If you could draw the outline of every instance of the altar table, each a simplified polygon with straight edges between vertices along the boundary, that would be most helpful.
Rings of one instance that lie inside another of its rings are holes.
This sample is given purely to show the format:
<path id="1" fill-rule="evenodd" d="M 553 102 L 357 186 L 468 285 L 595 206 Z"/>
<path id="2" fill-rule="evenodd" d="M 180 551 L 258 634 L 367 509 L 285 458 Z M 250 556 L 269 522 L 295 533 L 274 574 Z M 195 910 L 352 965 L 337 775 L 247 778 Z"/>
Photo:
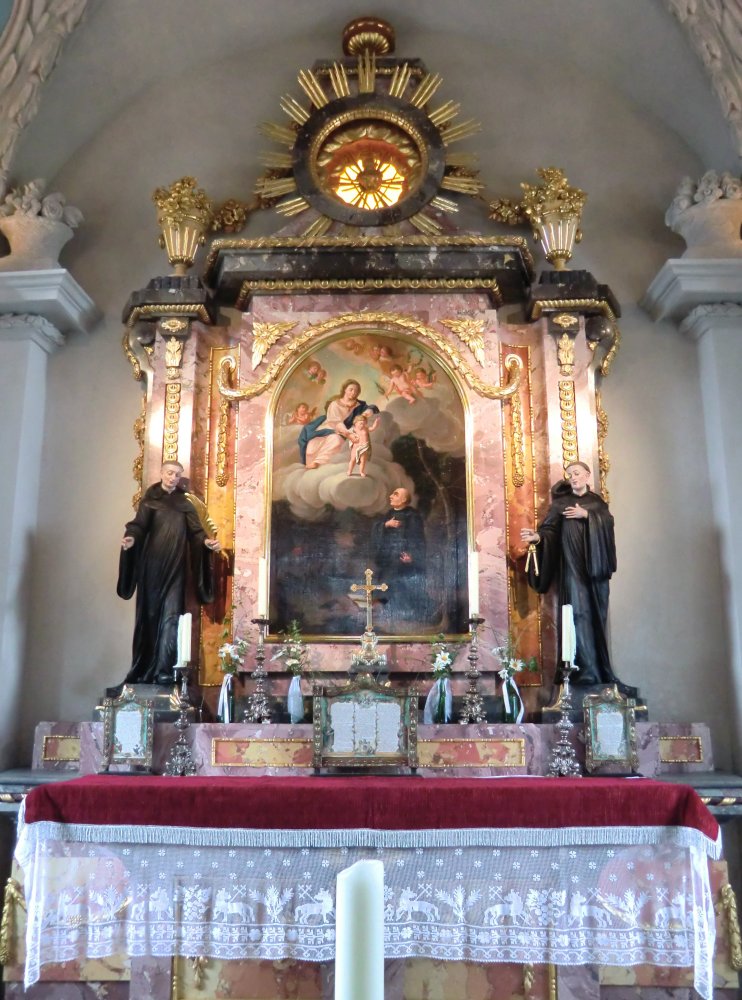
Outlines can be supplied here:
<path id="1" fill-rule="evenodd" d="M 28 795 L 22 811 L 16 857 L 23 870 L 28 913 L 25 982 L 32 985 L 46 963 L 105 957 L 121 951 L 133 956 L 204 956 L 223 959 L 333 960 L 335 880 L 338 872 L 366 856 L 385 862 L 385 956 L 496 962 L 694 967 L 694 986 L 703 997 L 711 997 L 714 920 L 707 861 L 721 852 L 718 825 L 690 788 L 642 779 L 421 779 L 412 777 L 192 778 L 93 776 L 36 788 Z"/>

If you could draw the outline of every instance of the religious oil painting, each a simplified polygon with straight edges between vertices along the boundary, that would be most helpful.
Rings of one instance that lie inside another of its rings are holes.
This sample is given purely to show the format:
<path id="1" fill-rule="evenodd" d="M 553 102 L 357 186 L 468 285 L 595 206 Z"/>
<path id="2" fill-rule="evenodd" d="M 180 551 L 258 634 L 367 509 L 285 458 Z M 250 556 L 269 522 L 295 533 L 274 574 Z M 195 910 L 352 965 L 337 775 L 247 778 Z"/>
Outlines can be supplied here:
<path id="1" fill-rule="evenodd" d="M 305 634 L 315 639 L 357 638 L 364 630 L 366 619 L 365 594 L 350 587 L 364 582 L 365 568 L 372 568 L 374 584 L 387 584 L 387 590 L 373 592 L 373 625 L 377 633 L 391 638 L 466 633 L 467 623 L 467 466 L 464 404 L 450 374 L 422 345 L 380 333 L 355 333 L 326 342 L 299 360 L 277 392 L 273 412 L 273 443 L 270 524 L 270 618 L 279 630 L 296 618 Z"/>

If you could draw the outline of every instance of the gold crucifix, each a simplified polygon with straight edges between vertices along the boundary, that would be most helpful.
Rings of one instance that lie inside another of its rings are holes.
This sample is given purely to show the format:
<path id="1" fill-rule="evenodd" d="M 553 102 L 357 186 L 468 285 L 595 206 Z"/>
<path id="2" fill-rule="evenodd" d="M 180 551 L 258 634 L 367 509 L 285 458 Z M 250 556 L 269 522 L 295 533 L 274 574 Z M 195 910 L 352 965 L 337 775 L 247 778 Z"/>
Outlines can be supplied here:
<path id="1" fill-rule="evenodd" d="M 388 589 L 388 585 L 384 583 L 377 585 L 372 584 L 373 571 L 368 567 L 365 571 L 366 584 L 352 584 L 350 589 L 354 592 L 361 591 L 365 591 L 366 595 L 366 632 L 372 632 L 372 592 L 378 590 L 383 592 Z"/>

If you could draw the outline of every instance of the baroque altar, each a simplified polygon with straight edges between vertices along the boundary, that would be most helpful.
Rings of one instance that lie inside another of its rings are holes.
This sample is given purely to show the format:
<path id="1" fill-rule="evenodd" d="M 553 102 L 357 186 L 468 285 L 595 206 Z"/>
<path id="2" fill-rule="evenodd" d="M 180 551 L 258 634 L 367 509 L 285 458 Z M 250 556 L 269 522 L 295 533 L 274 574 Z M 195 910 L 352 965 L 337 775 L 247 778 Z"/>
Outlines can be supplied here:
<path id="1" fill-rule="evenodd" d="M 191 177 L 154 192 L 171 273 L 154 277 L 125 304 L 123 350 L 141 391 L 133 506 L 166 463 L 182 464 L 190 500 L 214 551 L 214 599 L 202 604 L 187 590 L 193 642 L 178 664 L 193 664 L 190 701 L 203 718 L 181 737 L 194 758 L 194 778 L 93 778 L 105 756 L 101 723 L 41 725 L 35 751 L 36 769 L 90 775 L 61 792 L 30 799 L 17 859 L 30 873 L 25 983 L 57 974 L 64 963 L 108 962 L 123 969 L 111 979 L 159 999 L 152 972 L 192 959 L 197 990 L 212 960 L 221 987 L 240 962 L 286 970 L 319 998 L 328 985 L 300 962 L 330 963 L 334 953 L 334 876 L 356 856 L 387 852 L 385 930 L 389 959 L 501 964 L 508 969 L 501 995 L 550 995 L 579 961 L 596 994 L 633 978 L 637 986 L 695 987 L 703 996 L 734 981 L 724 949 L 734 938 L 735 921 L 717 926 L 713 900 L 730 896 L 713 822 L 696 801 L 639 823 L 638 810 L 678 799 L 676 787 L 544 780 L 556 734 L 545 715 L 565 657 L 557 590 L 540 595 L 527 583 L 532 559 L 521 533 L 534 531 L 549 507 L 549 491 L 577 461 L 584 464 L 603 505 L 610 502 L 606 415 L 600 392 L 618 351 L 620 308 L 610 289 L 586 270 L 568 270 L 586 196 L 555 167 L 541 168 L 520 199 L 490 198 L 464 143 L 478 127 L 445 97 L 441 78 L 416 59 L 397 59 L 390 25 L 361 18 L 343 33 L 344 56 L 299 72 L 300 96 L 281 99 L 285 121 L 265 125 L 267 168 L 252 200 L 215 207 Z M 319 690 L 330 690 L 347 674 L 351 647 L 371 621 L 385 661 L 376 671 L 373 690 L 396 692 L 416 746 L 405 762 L 427 780 L 309 778 L 317 742 L 309 724 L 286 725 L 284 706 L 291 675 L 274 651 L 294 621 L 300 623 Z M 651 723 L 639 706 L 637 773 L 655 777 L 712 770 L 709 728 Z M 483 714 L 461 726 L 420 726 L 403 692 L 431 685 L 430 649 L 444 639 L 453 651 L 454 722 L 472 683 Z M 237 678 L 239 723 L 215 723 L 225 640 L 245 643 Z M 517 675 L 525 713 L 516 725 L 503 725 L 499 646 L 537 667 Z M 146 797 L 158 821 L 139 815 L 93 817 L 111 786 L 119 803 Z M 176 733 L 161 711 L 154 725 L 153 771 L 162 772 Z M 487 203 L 486 233 L 456 227 L 457 211 L 474 198 Z M 282 217 L 273 236 L 240 235 L 259 209 Z M 527 240 L 509 225 L 528 224 L 539 236 L 547 266 L 539 270 Z M 165 795 L 201 799 L 206 819 L 183 814 L 172 798 L 162 821 Z M 382 799 L 407 804 L 405 817 L 369 817 Z M 258 659 L 262 711 L 250 718 L 251 670 Z M 189 272 L 209 230 L 228 234 L 212 239 L 201 275 Z M 361 599 L 357 582 L 369 566 L 383 587 Z M 70 857 L 89 878 L 89 892 L 64 877 Z M 472 818 L 451 803 L 457 796 L 489 807 Z M 527 804 L 518 825 L 503 819 L 516 801 Z M 253 823 L 226 822 L 242 802 Z M 570 739 L 579 765 L 586 751 L 575 731 Z M 178 697 L 168 686 L 159 696 L 173 708 Z M 481 984 L 460 995 L 491 996 Z M 289 800 L 302 822 L 278 808 Z M 633 664 L 613 664 L 631 680 Z"/>

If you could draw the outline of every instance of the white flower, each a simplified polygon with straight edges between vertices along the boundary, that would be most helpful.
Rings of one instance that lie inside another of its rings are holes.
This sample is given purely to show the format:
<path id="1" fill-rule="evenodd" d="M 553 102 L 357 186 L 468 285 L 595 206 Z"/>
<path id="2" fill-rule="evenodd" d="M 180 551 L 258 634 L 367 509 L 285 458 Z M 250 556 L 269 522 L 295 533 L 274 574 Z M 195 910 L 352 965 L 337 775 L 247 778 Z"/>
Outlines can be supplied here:
<path id="1" fill-rule="evenodd" d="M 69 227 L 74 229 L 77 228 L 84 219 L 82 212 L 77 208 L 73 206 L 65 205 L 63 215 L 63 220 Z"/>
<path id="2" fill-rule="evenodd" d="M 46 182 L 42 179 L 36 179 L 21 187 L 12 189 L 6 196 L 0 208 L 0 215 L 5 217 L 17 214 L 32 216 L 40 216 L 53 221 L 63 221 L 72 228 L 76 228 L 84 218 L 79 209 L 67 205 L 65 197 L 60 192 L 54 192 L 44 197 L 43 193 Z"/>
<path id="3" fill-rule="evenodd" d="M 65 199 L 58 191 L 45 197 L 41 204 L 41 215 L 44 217 L 54 221 L 62 221 L 64 213 Z"/>

